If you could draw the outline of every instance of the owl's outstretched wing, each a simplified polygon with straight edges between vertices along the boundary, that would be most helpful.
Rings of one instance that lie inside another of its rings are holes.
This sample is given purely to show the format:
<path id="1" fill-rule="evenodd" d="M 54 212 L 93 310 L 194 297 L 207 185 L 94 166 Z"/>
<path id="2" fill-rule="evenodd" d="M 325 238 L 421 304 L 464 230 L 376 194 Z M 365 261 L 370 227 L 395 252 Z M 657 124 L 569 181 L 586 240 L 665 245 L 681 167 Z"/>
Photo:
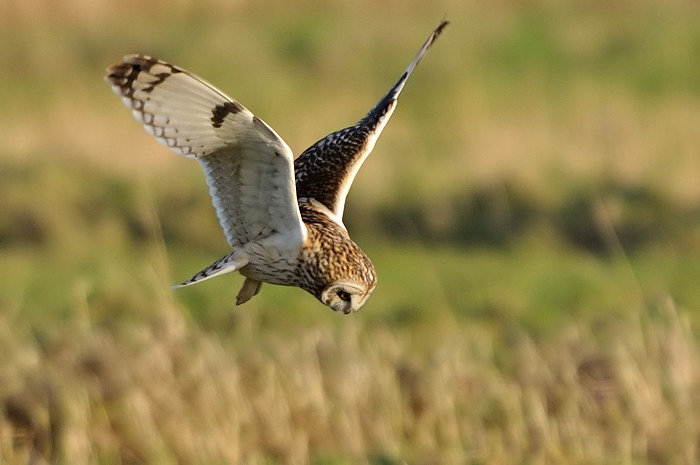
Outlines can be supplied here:
<path id="1" fill-rule="evenodd" d="M 177 153 L 197 159 L 203 167 L 217 214 L 228 242 L 234 249 L 243 244 L 275 236 L 275 244 L 283 248 L 300 248 L 306 235 L 306 228 L 301 219 L 297 203 L 293 171 L 293 156 L 287 144 L 265 123 L 236 101 L 231 99 L 210 84 L 183 69 L 147 56 L 130 55 L 108 69 L 105 79 L 127 107 L 131 108 L 134 116 L 157 140 Z"/>
<path id="2" fill-rule="evenodd" d="M 373 148 L 378 137 L 394 111 L 398 97 L 409 76 L 448 23 L 447 21 L 442 21 L 425 42 L 413 60 L 396 83 L 368 114 L 354 125 L 332 133 L 318 141 L 301 154 L 294 163 L 297 194 L 300 199 L 313 199 L 322 204 L 333 214 L 336 221 L 342 224 L 342 218 L 346 196 L 355 177 L 362 164 Z"/>

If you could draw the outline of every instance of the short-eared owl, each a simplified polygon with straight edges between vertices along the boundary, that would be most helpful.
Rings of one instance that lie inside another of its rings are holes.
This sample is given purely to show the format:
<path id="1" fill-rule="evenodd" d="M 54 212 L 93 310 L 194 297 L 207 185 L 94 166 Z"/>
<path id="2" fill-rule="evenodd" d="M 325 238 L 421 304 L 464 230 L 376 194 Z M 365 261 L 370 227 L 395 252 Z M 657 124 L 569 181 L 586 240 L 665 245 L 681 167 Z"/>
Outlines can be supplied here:
<path id="1" fill-rule="evenodd" d="M 347 314 L 362 307 L 375 287 L 377 280 L 374 268 L 369 258 L 351 239 L 342 221 L 345 199 L 355 176 L 393 112 L 399 95 L 412 71 L 449 22 L 443 21 L 431 34 L 400 78 L 371 111 L 354 125 L 332 133 L 315 143 L 294 160 L 291 150 L 273 129 L 243 106 L 200 78 L 181 68 L 147 56 L 135 55 L 126 56 L 123 61 L 108 68 L 105 79 L 148 132 L 175 152 L 198 160 L 203 167 L 220 224 L 233 251 L 178 286 L 187 286 L 224 273 L 238 271 L 246 278 L 236 300 L 237 304 L 244 303 L 258 293 L 263 282 L 304 288 L 331 309 Z"/>

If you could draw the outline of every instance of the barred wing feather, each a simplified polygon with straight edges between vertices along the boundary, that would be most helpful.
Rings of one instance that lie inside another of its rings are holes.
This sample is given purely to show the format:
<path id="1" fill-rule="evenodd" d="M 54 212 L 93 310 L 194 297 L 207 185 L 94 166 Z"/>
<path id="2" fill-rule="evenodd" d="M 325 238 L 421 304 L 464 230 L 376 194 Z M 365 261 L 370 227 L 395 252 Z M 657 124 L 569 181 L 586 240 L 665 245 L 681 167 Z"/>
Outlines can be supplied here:
<path id="1" fill-rule="evenodd" d="M 121 62 L 108 68 L 106 80 L 144 128 L 160 142 L 179 154 L 198 159 L 204 170 L 219 220 L 229 243 L 234 249 L 244 244 L 277 235 L 275 243 L 284 248 L 301 248 L 306 234 L 306 228 L 302 222 L 297 204 L 293 167 L 293 155 L 286 143 L 265 123 L 240 104 L 203 80 L 181 68 L 146 56 L 129 55 Z"/>

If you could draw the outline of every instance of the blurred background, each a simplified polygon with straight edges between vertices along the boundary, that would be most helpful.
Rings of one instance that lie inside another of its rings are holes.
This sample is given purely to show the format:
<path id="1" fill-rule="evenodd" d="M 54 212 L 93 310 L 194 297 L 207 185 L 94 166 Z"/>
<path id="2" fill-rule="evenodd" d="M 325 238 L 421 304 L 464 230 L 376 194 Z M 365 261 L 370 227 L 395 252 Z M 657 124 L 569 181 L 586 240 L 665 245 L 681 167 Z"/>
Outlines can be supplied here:
<path id="1" fill-rule="evenodd" d="M 141 463 L 350 464 L 697 463 L 700 455 L 700 359 L 696 340 L 700 311 L 700 10 L 696 1 L 408 0 L 397 2 L 207 0 L 203 2 L 34 0 L 0 4 L 0 463 L 136 464 Z M 153 55 L 194 71 L 245 105 L 275 129 L 297 154 L 321 137 L 362 117 L 396 80 L 429 33 L 444 18 L 452 22 L 410 79 L 397 109 L 349 194 L 345 219 L 352 236 L 375 262 L 380 282 L 368 303 L 357 315 L 336 315 L 299 289 L 264 286 L 261 294 L 240 308 L 233 304 L 243 277 L 230 274 L 177 292 L 169 288 L 228 252 L 198 164 L 170 153 L 144 132 L 102 79 L 105 68 L 130 52 Z"/>

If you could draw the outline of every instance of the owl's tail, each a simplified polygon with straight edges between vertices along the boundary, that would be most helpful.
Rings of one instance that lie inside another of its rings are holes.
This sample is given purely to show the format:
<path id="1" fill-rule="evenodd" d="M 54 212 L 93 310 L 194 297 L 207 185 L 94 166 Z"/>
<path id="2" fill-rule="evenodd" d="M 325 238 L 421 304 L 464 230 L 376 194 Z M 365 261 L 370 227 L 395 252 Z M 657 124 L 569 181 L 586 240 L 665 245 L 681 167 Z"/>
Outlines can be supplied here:
<path id="1" fill-rule="evenodd" d="M 201 282 L 219 275 L 229 273 L 240 269 L 247 265 L 249 261 L 246 257 L 237 257 L 234 251 L 218 260 L 206 268 L 197 273 L 189 279 L 179 284 L 171 286 L 173 288 L 179 288 L 184 287 Z"/>

